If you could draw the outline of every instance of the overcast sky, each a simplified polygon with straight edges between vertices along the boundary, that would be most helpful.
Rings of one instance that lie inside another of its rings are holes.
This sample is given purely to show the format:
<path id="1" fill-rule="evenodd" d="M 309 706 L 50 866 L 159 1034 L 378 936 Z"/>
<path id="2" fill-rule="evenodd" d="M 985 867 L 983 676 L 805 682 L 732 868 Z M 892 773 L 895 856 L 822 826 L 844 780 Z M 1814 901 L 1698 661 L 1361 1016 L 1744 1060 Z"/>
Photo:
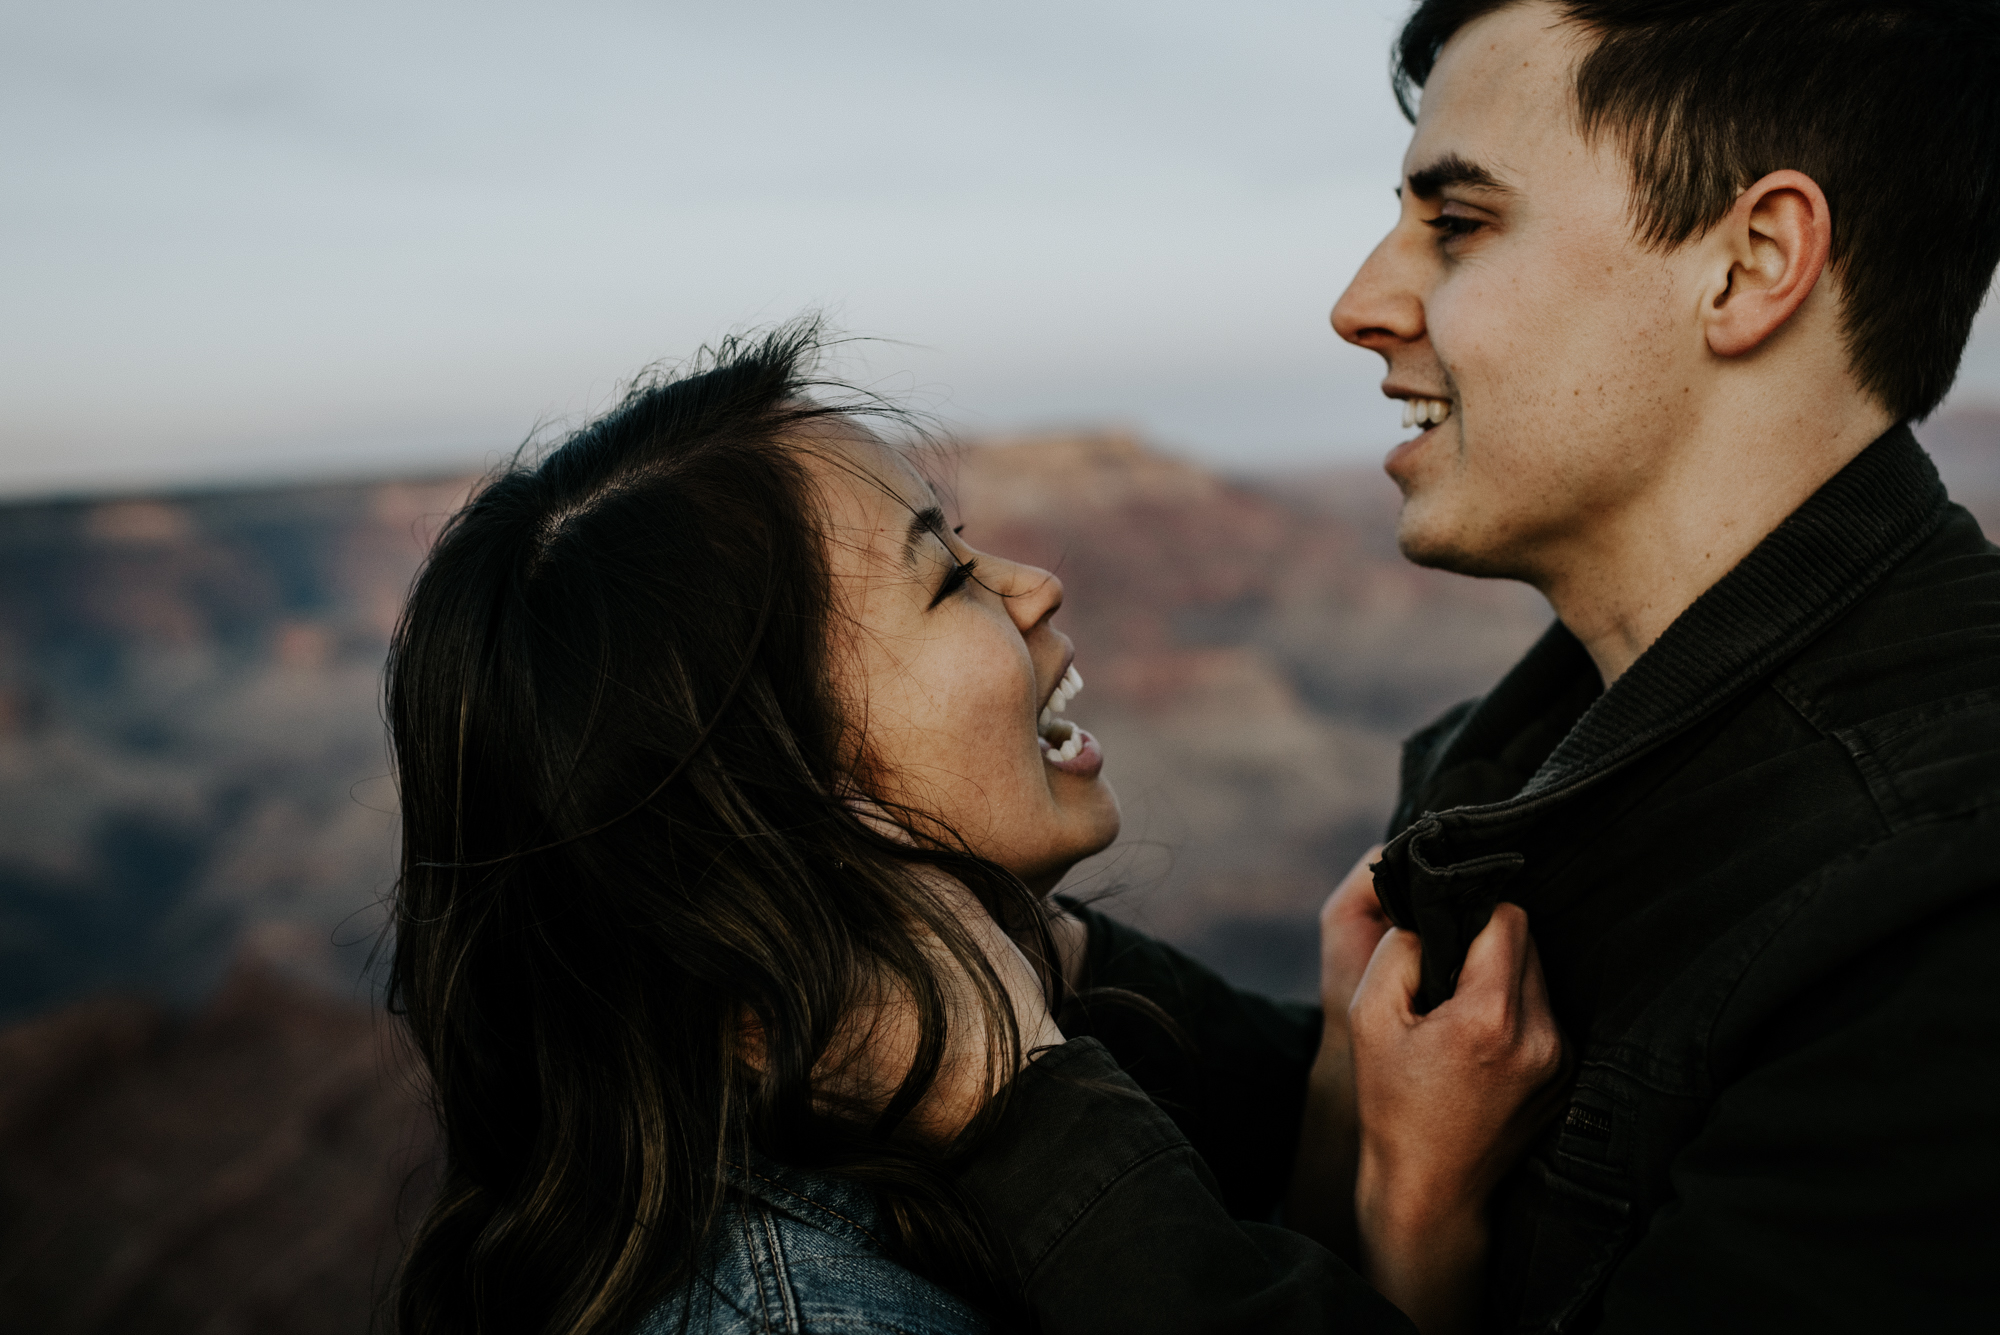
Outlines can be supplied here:
<path id="1" fill-rule="evenodd" d="M 1387 92 L 1386 53 L 1402 0 L 1016 0 L 1004 5 L 937 0 L 565 0 L 107 3 L 10 1 L 0 18 L 0 492 L 427 467 L 490 458 L 540 423 L 575 421 L 605 405 L 625 376 L 724 331 L 822 306 L 847 330 L 888 340 L 850 370 L 976 431 L 1122 421 L 1171 447 L 1227 465 L 1377 456 L 1399 433 L 1373 357 L 1338 343 L 1324 322 L 1333 297 L 1393 215 L 1392 183 L 1407 131 Z M 2000 329 L 1984 321 L 1959 396 L 2000 399 Z"/>

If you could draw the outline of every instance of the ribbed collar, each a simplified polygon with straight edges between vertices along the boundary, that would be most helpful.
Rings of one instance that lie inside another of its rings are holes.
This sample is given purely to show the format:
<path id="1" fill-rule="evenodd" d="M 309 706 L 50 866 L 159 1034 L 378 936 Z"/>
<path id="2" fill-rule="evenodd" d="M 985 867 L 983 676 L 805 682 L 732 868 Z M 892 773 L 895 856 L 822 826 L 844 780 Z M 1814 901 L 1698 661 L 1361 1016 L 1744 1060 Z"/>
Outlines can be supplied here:
<path id="1" fill-rule="evenodd" d="M 1924 540 L 1943 518 L 1949 501 L 1934 466 L 1907 426 L 1899 425 L 1872 443 L 1777 527 L 1733 569 L 1692 603 L 1642 656 L 1590 706 L 1524 787 L 1516 801 L 1575 784 L 1680 731 L 1780 663 L 1836 618 Z"/>

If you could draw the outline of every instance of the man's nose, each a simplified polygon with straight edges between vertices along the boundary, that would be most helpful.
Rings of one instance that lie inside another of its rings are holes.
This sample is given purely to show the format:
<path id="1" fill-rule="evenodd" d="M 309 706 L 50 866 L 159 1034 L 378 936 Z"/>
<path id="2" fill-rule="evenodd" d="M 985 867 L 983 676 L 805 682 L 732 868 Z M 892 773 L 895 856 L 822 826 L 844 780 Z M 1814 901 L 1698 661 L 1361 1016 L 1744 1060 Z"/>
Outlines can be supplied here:
<path id="1" fill-rule="evenodd" d="M 1387 355 L 1396 346 L 1417 341 L 1425 334 L 1424 307 L 1403 251 L 1404 245 L 1399 229 L 1390 233 L 1367 258 L 1333 308 L 1331 322 L 1336 332 L 1347 342 Z"/>

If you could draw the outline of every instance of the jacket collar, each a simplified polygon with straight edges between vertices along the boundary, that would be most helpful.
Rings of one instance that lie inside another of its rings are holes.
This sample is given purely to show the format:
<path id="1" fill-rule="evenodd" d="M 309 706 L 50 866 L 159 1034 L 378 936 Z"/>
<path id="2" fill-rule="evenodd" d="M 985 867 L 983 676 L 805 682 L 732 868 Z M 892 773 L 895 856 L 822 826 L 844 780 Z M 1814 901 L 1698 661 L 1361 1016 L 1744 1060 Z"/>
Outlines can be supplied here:
<path id="1" fill-rule="evenodd" d="M 850 1242 L 884 1250 L 885 1232 L 880 1205 L 869 1191 L 854 1181 L 826 1172 L 794 1167 L 751 1148 L 741 1161 L 726 1164 L 723 1176 L 731 1187 L 794 1219 L 822 1231 L 844 1237 Z"/>
<path id="2" fill-rule="evenodd" d="M 1906 425 L 1898 425 L 1872 443 L 1770 533 L 1748 556 L 1701 596 L 1591 705 L 1522 788 L 1518 801 L 1566 788 L 1611 768 L 1682 730 L 1797 651 L 1920 544 L 1943 518 L 1949 501 L 1934 466 Z M 1483 732 L 1481 714 L 1512 714 L 1531 680 L 1545 681 L 1553 664 L 1589 662 L 1580 644 L 1559 622 L 1474 714 L 1452 749 L 1462 750 Z"/>
<path id="3" fill-rule="evenodd" d="M 1523 786 L 1510 797 L 1422 816 L 1392 839 L 1374 868 L 1376 889 L 1390 920 L 1419 934 L 1424 960 L 1417 1007 L 1425 1011 L 1451 995 L 1467 948 L 1527 859 L 1507 850 L 1524 828 L 1599 779 L 1698 722 L 1791 656 L 1920 544 L 1943 520 L 1950 505 L 1934 467 L 1905 425 L 1877 439 L 1786 519 L 1731 571 L 1698 598 L 1612 686 L 1597 696 Z M 1458 767 L 1493 767 L 1492 756 L 1538 717 L 1558 708 L 1596 670 L 1579 642 L 1559 622 L 1439 746 L 1427 770 L 1432 779 Z"/>

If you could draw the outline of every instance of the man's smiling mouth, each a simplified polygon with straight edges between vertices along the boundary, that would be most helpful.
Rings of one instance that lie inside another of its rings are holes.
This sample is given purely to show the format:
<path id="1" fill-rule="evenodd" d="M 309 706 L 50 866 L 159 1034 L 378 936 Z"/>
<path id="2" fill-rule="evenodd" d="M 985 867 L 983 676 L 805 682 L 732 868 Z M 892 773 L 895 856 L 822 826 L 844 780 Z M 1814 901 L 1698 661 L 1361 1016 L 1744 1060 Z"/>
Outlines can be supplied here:
<path id="1" fill-rule="evenodd" d="M 1422 426 L 1427 427 L 1440 424 L 1450 417 L 1452 409 L 1449 400 L 1429 398 L 1411 398 L 1404 400 L 1403 427 Z"/>
<path id="2" fill-rule="evenodd" d="M 1061 716 L 1067 704 L 1082 689 L 1083 683 L 1072 662 L 1066 670 L 1039 716 L 1038 729 L 1043 757 L 1051 763 L 1058 764 L 1075 759 L 1085 745 L 1086 735 L 1071 722 Z"/>

